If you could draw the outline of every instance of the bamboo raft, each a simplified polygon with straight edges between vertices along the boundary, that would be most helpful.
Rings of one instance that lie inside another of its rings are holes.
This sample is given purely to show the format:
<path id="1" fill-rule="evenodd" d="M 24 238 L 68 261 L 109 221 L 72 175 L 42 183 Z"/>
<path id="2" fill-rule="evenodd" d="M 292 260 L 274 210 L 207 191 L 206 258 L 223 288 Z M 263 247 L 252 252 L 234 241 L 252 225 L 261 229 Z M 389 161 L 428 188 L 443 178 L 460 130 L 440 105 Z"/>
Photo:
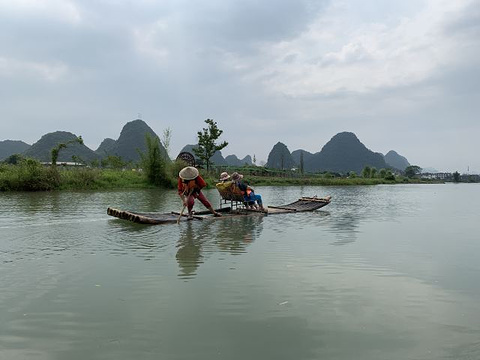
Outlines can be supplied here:
<path id="1" fill-rule="evenodd" d="M 193 221 L 209 219 L 222 219 L 235 216 L 242 216 L 282 214 L 301 212 L 308 212 L 316 210 L 328 205 L 331 201 L 331 196 L 322 198 L 314 197 L 303 197 L 289 204 L 278 206 L 270 206 L 263 211 L 259 210 L 245 209 L 237 209 L 233 210 L 229 207 L 217 209 L 216 211 L 222 213 L 222 217 L 215 217 L 208 211 L 196 212 L 192 219 Z M 177 223 L 177 221 L 188 221 L 187 215 L 176 212 L 166 213 L 155 213 L 151 212 L 145 213 L 125 210 L 121 210 L 109 207 L 107 210 L 107 214 L 114 217 L 142 224 L 160 224 Z"/>

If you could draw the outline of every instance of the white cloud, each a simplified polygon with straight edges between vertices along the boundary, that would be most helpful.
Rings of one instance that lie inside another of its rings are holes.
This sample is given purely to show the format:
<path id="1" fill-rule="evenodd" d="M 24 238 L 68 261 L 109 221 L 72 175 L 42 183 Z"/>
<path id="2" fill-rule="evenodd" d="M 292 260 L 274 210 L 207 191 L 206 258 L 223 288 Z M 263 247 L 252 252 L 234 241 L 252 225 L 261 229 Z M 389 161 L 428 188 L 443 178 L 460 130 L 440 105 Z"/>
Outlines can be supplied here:
<path id="1" fill-rule="evenodd" d="M 61 63 L 50 64 L 46 63 L 22 61 L 10 58 L 0 57 L 0 77 L 32 77 L 39 78 L 51 82 L 58 81 L 68 73 L 68 68 L 65 64 Z"/>
<path id="2" fill-rule="evenodd" d="M 81 22 L 82 17 L 78 7 L 74 2 L 67 0 L 0 0 L 0 12 L 13 15 L 19 16 L 38 17 L 52 19 L 62 22 L 77 24 Z"/>
<path id="3" fill-rule="evenodd" d="M 98 145 L 104 137 L 113 137 L 112 125 L 126 122 L 141 112 L 150 126 L 157 130 L 170 126 L 175 130 L 172 146 L 179 150 L 187 143 L 195 141 L 195 131 L 202 126 L 201 120 L 211 117 L 219 122 L 230 145 L 226 151 L 241 156 L 255 153 L 258 159 L 266 159 L 271 148 L 279 139 L 293 151 L 299 147 L 316 153 L 338 131 L 352 131 L 372 150 L 380 151 L 394 149 L 419 165 L 453 169 L 464 154 L 457 153 L 461 147 L 471 167 L 480 168 L 473 154 L 478 135 L 480 56 L 480 4 L 478 0 L 382 0 L 300 0 L 248 2 L 208 0 L 199 4 L 185 0 L 144 0 L 134 1 L 108 0 L 0 0 L 0 104 L 6 115 L 16 121 L 0 123 L 0 134 L 33 142 L 48 129 L 65 129 L 82 134 L 87 141 Z M 470 129 L 462 134 L 462 146 L 445 147 L 444 139 L 434 135 L 444 131 L 459 140 L 460 129 Z M 249 136 L 240 136 L 246 127 L 253 130 Z M 435 152 L 428 152 L 419 147 L 425 143 Z M 53 115 L 47 110 L 54 106 L 58 109 Z M 12 126 L 20 121 L 24 126 Z"/>
<path id="4" fill-rule="evenodd" d="M 398 19 L 393 26 L 377 22 L 362 22 L 353 26 L 348 25 L 357 21 L 348 7 L 339 11 L 337 4 L 328 9 L 312 24 L 308 30 L 294 39 L 268 45 L 263 44 L 262 54 L 263 62 L 259 64 L 259 60 L 252 61 L 250 71 L 246 78 L 250 81 L 258 81 L 271 90 L 295 97 L 319 95 L 329 95 L 339 92 L 367 93 L 383 88 L 391 88 L 408 86 L 426 80 L 441 67 L 448 64 L 455 58 L 458 45 L 454 38 L 447 38 L 443 32 L 446 18 L 457 17 L 472 1 L 461 0 L 456 2 L 446 1 L 427 1 L 423 10 L 410 16 Z M 252 60 L 242 59 L 233 63 L 238 69 L 238 62 Z M 287 55 L 291 61 L 284 61 Z"/>
<path id="5" fill-rule="evenodd" d="M 165 21 L 159 20 L 155 22 L 155 23 L 140 27 L 136 27 L 133 31 L 136 49 L 142 54 L 146 56 L 154 59 L 157 63 L 162 64 L 166 61 L 170 53 L 167 44 L 161 42 L 161 40 L 166 38 L 165 34 L 168 29 L 168 25 Z"/>

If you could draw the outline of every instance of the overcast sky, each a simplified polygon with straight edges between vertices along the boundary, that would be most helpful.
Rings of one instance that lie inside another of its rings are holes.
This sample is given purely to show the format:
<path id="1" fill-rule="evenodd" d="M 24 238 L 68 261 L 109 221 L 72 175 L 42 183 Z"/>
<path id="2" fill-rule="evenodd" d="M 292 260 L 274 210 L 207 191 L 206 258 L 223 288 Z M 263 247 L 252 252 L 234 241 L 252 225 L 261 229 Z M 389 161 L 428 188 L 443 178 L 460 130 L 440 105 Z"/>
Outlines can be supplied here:
<path id="1" fill-rule="evenodd" d="M 196 143 L 196 132 L 205 126 L 204 119 L 213 118 L 224 131 L 222 139 L 230 143 L 222 152 L 225 156 L 233 153 L 240 157 L 255 154 L 258 161 L 266 159 L 274 144 L 280 140 L 292 151 L 300 148 L 315 153 L 339 131 L 352 131 L 370 150 L 385 153 L 393 149 L 418 166 L 455 171 L 480 170 L 480 1 L 476 0 L 304 0 L 206 0 L 202 1 L 184 0 L 0 0 L 0 140 L 11 139 L 34 143 L 45 133 L 60 130 L 82 135 L 87 146 L 95 150 L 104 138 L 118 138 L 123 124 L 140 116 L 160 135 L 167 126 L 173 130 L 171 155 L 175 156 L 184 145 Z"/>

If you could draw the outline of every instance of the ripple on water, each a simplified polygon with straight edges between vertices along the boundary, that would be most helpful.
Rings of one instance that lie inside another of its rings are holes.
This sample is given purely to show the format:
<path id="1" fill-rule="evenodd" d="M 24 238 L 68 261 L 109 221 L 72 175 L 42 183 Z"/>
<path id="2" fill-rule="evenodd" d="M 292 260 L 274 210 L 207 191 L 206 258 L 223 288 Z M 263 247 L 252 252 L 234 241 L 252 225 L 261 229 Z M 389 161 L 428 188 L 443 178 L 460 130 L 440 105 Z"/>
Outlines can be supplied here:
<path id="1" fill-rule="evenodd" d="M 285 353 L 300 343 L 310 350 L 303 358 L 403 359 L 408 358 L 478 358 L 480 329 L 478 298 L 478 246 L 474 232 L 478 211 L 477 192 L 456 193 L 465 187 L 444 187 L 443 197 L 431 194 L 431 187 L 273 188 L 258 189 L 267 204 L 278 205 L 290 202 L 303 195 L 333 195 L 330 206 L 313 213 L 223 219 L 219 221 L 185 223 L 165 226 L 143 226 L 107 217 L 104 212 L 108 205 L 143 211 L 168 211 L 178 206 L 178 196 L 151 192 L 47 194 L 24 198 L 0 197 L 0 247 L 2 279 L 0 283 L 0 340 L 2 351 L 9 358 L 35 357 L 54 358 L 80 356 L 84 358 L 144 358 L 147 350 L 167 358 L 194 353 L 197 358 L 211 358 L 218 353 L 199 344 L 204 343 L 222 350 L 222 355 L 236 353 L 238 358 L 249 358 L 242 344 L 258 344 L 258 350 L 279 349 L 277 358 L 288 358 Z M 452 222 L 446 209 L 436 210 L 450 198 L 463 200 L 449 203 L 456 214 Z M 402 234 L 407 226 L 413 227 L 406 239 Z M 189 338 L 188 348 L 182 353 L 185 338 Z"/>

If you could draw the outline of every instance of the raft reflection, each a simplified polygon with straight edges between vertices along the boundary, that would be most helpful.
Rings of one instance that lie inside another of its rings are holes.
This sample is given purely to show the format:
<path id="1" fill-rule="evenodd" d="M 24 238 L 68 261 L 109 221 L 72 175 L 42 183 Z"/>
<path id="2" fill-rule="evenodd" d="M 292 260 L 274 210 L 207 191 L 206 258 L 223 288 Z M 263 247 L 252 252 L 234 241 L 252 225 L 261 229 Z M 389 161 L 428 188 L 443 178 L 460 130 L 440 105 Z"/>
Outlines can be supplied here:
<path id="1" fill-rule="evenodd" d="M 205 259 L 215 253 L 221 252 L 233 255 L 239 255 L 246 252 L 246 248 L 261 234 L 263 226 L 263 215 L 234 217 L 212 221 L 194 222 L 189 222 L 182 228 L 177 245 L 177 249 L 176 257 L 180 270 L 179 277 L 184 278 L 194 278 L 197 274 L 197 270 L 201 264 L 205 262 Z"/>

